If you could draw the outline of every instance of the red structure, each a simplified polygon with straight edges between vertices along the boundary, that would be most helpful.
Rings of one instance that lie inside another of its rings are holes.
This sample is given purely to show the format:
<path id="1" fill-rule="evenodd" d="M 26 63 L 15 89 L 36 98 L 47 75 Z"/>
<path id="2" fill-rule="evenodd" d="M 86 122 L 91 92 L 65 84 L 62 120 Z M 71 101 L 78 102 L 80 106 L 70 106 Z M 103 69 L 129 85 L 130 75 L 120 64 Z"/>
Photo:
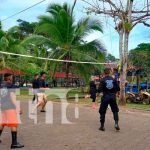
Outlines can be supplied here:
<path id="1" fill-rule="evenodd" d="M 1 70 L 0 71 L 0 75 L 3 75 L 7 73 L 14 74 L 12 75 L 19 76 L 24 75 L 26 74 L 22 71 L 18 70 L 14 70 L 10 68 L 5 68 Z"/>
<path id="2" fill-rule="evenodd" d="M 67 74 L 63 72 L 57 72 L 53 75 L 53 73 L 50 73 L 52 77 L 53 76 L 54 78 L 67 78 Z M 76 75 L 73 75 L 72 73 L 69 73 L 68 77 L 71 79 L 80 78 Z"/>

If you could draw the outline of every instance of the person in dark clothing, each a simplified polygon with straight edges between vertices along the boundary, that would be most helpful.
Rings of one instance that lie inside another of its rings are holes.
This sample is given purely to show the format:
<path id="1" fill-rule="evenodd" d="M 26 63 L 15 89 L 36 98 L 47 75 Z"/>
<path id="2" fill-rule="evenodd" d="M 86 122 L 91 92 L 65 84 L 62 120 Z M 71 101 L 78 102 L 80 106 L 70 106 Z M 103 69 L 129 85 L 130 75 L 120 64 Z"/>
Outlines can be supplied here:
<path id="1" fill-rule="evenodd" d="M 94 77 L 92 75 L 90 83 L 90 89 L 89 94 L 90 92 L 90 98 L 91 98 L 93 103 L 92 106 L 93 109 L 96 109 L 96 96 L 97 90 L 96 85 L 94 81 Z"/>
<path id="2" fill-rule="evenodd" d="M 103 79 L 100 82 L 100 84 L 98 89 L 98 93 L 101 93 L 102 91 L 103 95 L 101 101 L 101 103 L 99 111 L 100 115 L 100 119 L 101 127 L 100 126 L 99 130 L 104 131 L 105 131 L 104 122 L 105 124 L 105 116 L 108 105 L 110 105 L 111 109 L 112 110 L 115 122 L 115 128 L 116 130 L 120 130 L 118 123 L 119 119 L 119 118 L 118 114 L 119 110 L 116 100 L 116 95 L 120 90 L 119 86 L 116 80 L 110 76 L 110 69 L 106 68 L 104 71 L 104 75 L 105 75 Z"/>
<path id="3" fill-rule="evenodd" d="M 34 102 L 37 97 L 37 95 L 39 87 L 39 75 L 37 74 L 34 75 L 34 80 L 32 82 L 33 93 L 34 95 L 32 100 L 33 104 Z"/>
<path id="4" fill-rule="evenodd" d="M 57 87 L 57 82 L 55 78 L 54 78 L 52 82 L 53 82 L 53 87 Z"/>
<path id="5" fill-rule="evenodd" d="M 42 106 L 41 112 L 46 112 L 45 109 L 45 108 L 47 101 L 47 97 L 45 93 L 45 90 L 48 89 L 50 89 L 46 87 L 46 80 L 45 82 L 46 78 L 46 73 L 45 72 L 41 72 L 40 76 L 41 74 L 39 81 L 39 89 L 37 94 L 38 98 L 38 103 L 37 104 L 32 111 L 31 115 L 32 114 L 34 114 L 35 110 L 40 106 Z"/>
<path id="6" fill-rule="evenodd" d="M 119 74 L 118 69 L 114 68 L 113 71 L 113 76 L 119 85 Z"/>
<path id="7" fill-rule="evenodd" d="M 4 81 L 1 85 L 0 87 L 0 91 L 1 107 L 0 106 L 1 110 L 2 118 L 0 122 L 0 137 L 2 133 L 4 128 L 4 127 L 8 126 L 7 127 L 11 128 L 12 140 L 11 149 L 18 148 L 22 148 L 25 146 L 23 145 L 18 143 L 17 140 L 17 130 L 19 122 L 17 116 L 17 114 L 18 110 L 21 115 L 21 113 L 20 108 L 18 106 L 16 100 L 15 90 L 15 86 L 13 84 L 13 76 L 10 74 L 5 74 L 4 77 Z M 1 139 L 0 142 L 1 144 Z"/>

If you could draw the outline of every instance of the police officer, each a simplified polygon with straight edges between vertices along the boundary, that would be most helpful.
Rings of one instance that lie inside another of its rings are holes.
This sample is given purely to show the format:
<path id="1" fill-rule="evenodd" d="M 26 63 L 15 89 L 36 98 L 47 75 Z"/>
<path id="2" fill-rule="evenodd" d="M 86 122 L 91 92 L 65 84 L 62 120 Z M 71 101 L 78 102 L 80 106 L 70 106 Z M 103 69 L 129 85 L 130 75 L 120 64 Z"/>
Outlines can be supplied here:
<path id="1" fill-rule="evenodd" d="M 106 68 L 104 71 L 104 77 L 100 82 L 99 88 L 98 89 L 98 93 L 103 93 L 103 95 L 101 99 L 101 103 L 99 111 L 100 115 L 100 121 L 101 125 L 99 129 L 99 130 L 104 131 L 105 131 L 104 122 L 105 124 L 105 116 L 108 105 L 110 105 L 111 109 L 112 110 L 115 122 L 115 128 L 116 130 L 120 130 L 118 123 L 119 119 L 119 118 L 118 114 L 119 110 L 116 100 L 116 96 L 117 92 L 121 91 L 120 90 L 119 85 L 118 85 L 116 80 L 110 76 L 110 69 Z"/>
<path id="2" fill-rule="evenodd" d="M 96 85 L 94 80 L 94 76 L 91 77 L 90 85 L 90 89 L 89 94 L 90 92 L 90 97 L 92 100 L 92 104 L 93 102 L 92 107 L 94 109 L 96 109 L 96 96 L 97 90 Z"/>

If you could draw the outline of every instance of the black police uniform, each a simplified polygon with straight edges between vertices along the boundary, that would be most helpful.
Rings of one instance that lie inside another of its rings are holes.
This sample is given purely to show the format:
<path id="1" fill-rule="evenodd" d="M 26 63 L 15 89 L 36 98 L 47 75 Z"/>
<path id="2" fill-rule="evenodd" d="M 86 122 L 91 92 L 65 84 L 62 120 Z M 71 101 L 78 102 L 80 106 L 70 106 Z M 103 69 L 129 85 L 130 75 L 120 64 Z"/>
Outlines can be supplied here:
<path id="1" fill-rule="evenodd" d="M 119 118 L 118 114 L 119 110 L 116 100 L 116 93 L 121 90 L 120 89 L 118 84 L 116 80 L 110 76 L 108 76 L 104 77 L 101 81 L 98 89 L 98 91 L 100 94 L 102 91 L 103 95 L 101 101 L 100 110 L 99 108 L 100 118 L 100 122 L 102 126 L 104 126 L 105 120 L 105 116 L 108 105 L 110 105 L 111 109 L 112 110 L 115 122 L 118 123 L 119 119 Z"/>
<path id="2" fill-rule="evenodd" d="M 36 98 L 38 91 L 38 90 L 40 86 L 39 79 L 34 79 L 32 82 L 32 84 L 34 96 L 32 101 L 34 102 Z"/>
<path id="3" fill-rule="evenodd" d="M 32 85 L 33 89 L 39 89 L 39 79 L 35 79 L 32 81 Z"/>
<path id="4" fill-rule="evenodd" d="M 96 85 L 93 80 L 92 82 L 91 80 L 90 85 L 90 97 L 92 100 L 92 102 L 95 102 L 96 98 L 97 88 L 96 90 Z"/>
<path id="5" fill-rule="evenodd" d="M 47 86 L 46 85 L 46 81 L 44 79 L 40 79 L 39 82 L 39 87 L 42 88 L 46 88 Z M 45 93 L 45 90 L 39 90 L 40 93 Z"/>

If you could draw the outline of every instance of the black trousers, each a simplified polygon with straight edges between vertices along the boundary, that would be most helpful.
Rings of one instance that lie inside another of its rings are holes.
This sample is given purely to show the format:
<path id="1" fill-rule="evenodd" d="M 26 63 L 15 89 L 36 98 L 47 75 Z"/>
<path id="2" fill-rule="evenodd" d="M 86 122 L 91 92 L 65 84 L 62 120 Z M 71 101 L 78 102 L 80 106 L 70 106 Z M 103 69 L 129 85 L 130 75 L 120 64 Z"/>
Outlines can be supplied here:
<path id="1" fill-rule="evenodd" d="M 89 93 L 91 94 L 90 99 L 91 97 L 93 103 L 94 102 L 96 101 L 96 93 Z"/>
<path id="2" fill-rule="evenodd" d="M 105 122 L 105 117 L 108 106 L 109 104 L 111 108 L 111 110 L 112 110 L 115 122 L 118 122 L 119 120 L 119 114 L 118 116 L 119 109 L 116 101 L 116 97 L 115 94 L 109 94 L 111 95 L 107 94 L 109 95 L 104 95 L 101 100 L 101 103 L 99 111 L 100 115 L 100 122 L 103 126 Z"/>
<path id="3" fill-rule="evenodd" d="M 37 99 L 38 102 L 38 98 L 37 94 L 34 94 L 32 101 L 33 102 Z"/>

